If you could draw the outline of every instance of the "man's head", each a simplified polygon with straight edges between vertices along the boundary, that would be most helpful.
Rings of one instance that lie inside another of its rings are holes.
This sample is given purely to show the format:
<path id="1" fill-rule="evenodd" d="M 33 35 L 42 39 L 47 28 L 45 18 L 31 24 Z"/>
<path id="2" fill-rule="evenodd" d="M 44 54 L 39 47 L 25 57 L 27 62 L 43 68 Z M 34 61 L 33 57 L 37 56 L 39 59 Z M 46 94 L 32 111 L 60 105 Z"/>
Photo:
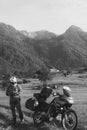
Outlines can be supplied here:
<path id="1" fill-rule="evenodd" d="M 14 76 L 12 76 L 9 80 L 12 85 L 17 84 L 17 78 Z"/>

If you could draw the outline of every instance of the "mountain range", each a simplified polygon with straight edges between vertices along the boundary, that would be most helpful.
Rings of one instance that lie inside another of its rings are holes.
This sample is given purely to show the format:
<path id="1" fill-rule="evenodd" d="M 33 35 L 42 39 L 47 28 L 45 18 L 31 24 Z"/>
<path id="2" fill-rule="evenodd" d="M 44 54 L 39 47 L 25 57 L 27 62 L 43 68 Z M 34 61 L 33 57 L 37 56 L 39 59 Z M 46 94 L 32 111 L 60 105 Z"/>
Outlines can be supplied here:
<path id="1" fill-rule="evenodd" d="M 45 30 L 38 31 L 34 32 L 20 31 L 11 26 L 4 23 L 0 23 L 0 75 L 8 73 L 14 73 L 18 75 L 25 76 L 29 76 L 33 75 L 34 72 L 41 69 L 42 71 L 49 70 L 49 68 L 50 68 L 54 67 L 58 69 L 66 69 L 70 68 L 70 69 L 87 66 L 87 32 L 85 32 L 81 29 L 78 27 L 73 25 L 68 28 L 63 34 L 59 35 L 53 33 Z"/>

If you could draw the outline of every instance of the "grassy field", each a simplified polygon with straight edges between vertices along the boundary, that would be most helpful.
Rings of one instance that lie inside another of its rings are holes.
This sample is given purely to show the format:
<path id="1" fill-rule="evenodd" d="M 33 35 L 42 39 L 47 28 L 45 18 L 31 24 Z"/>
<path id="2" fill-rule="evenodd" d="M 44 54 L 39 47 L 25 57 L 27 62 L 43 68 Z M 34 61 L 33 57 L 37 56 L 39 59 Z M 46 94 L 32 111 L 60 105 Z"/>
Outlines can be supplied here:
<path id="1" fill-rule="evenodd" d="M 22 103 L 22 108 L 24 115 L 25 123 L 20 125 L 18 115 L 17 113 L 17 123 L 16 127 L 12 128 L 9 124 L 12 120 L 12 117 L 9 105 L 9 98 L 5 95 L 5 91 L 2 91 L 0 88 L 0 130 L 62 130 L 62 128 L 60 125 L 58 129 L 57 127 L 50 124 L 42 124 L 44 125 L 38 128 L 34 126 L 32 118 L 32 112 L 26 109 L 25 106 L 25 102 L 28 98 L 33 96 L 33 93 L 38 92 L 40 91 L 32 88 L 34 86 L 39 84 L 38 81 L 33 80 L 28 84 L 22 84 L 23 92 L 21 95 L 22 96 L 21 105 Z M 83 73 L 85 74 L 75 74 L 69 75 L 66 77 L 59 76 L 59 75 L 54 78 L 50 83 L 51 84 L 58 84 L 62 89 L 62 86 L 67 85 L 71 88 L 72 92 L 72 96 L 74 97 L 75 102 L 73 106 L 71 107 L 76 111 L 79 120 L 78 125 L 76 130 L 87 130 L 87 73 Z"/>

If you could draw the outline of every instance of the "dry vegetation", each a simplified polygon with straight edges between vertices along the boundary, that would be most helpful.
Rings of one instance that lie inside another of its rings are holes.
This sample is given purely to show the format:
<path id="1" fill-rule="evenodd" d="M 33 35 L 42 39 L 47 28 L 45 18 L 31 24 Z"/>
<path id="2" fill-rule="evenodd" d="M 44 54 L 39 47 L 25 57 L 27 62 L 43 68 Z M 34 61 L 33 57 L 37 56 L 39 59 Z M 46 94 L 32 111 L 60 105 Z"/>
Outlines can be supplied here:
<path id="1" fill-rule="evenodd" d="M 38 92 L 40 90 L 35 90 L 31 89 L 33 85 L 34 87 L 35 85 L 35 84 L 39 85 L 38 81 L 33 81 L 33 80 L 28 84 L 22 84 L 23 91 L 22 96 L 22 107 L 24 115 L 25 121 L 25 123 L 20 125 L 18 115 L 17 116 L 17 120 L 18 122 L 16 126 L 14 127 L 13 128 L 10 124 L 12 120 L 11 112 L 9 106 L 9 98 L 5 96 L 5 91 L 2 91 L 0 88 L 0 130 L 62 130 L 62 127 L 60 126 L 59 125 L 57 129 L 57 127 L 52 125 L 53 124 L 43 124 L 41 127 L 37 128 L 34 126 L 32 118 L 32 112 L 26 109 L 25 106 L 25 102 L 28 98 L 32 96 L 34 92 Z M 56 83 L 60 85 L 58 86 L 62 86 L 61 87 L 66 84 L 70 86 L 72 90 L 72 94 L 75 100 L 75 102 L 72 108 L 77 112 L 78 118 L 79 120 L 78 125 L 76 130 L 87 130 L 87 78 L 87 73 L 83 73 L 85 74 L 76 74 L 68 75 L 67 77 L 63 77 L 57 76 L 49 83 Z"/>

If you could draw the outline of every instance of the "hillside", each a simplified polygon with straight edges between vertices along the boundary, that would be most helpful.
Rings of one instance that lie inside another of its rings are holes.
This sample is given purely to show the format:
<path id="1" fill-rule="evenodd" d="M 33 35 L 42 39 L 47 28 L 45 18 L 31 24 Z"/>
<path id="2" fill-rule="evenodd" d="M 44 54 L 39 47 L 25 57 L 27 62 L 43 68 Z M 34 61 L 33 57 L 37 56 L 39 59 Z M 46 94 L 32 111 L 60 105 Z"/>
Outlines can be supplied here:
<path id="1" fill-rule="evenodd" d="M 46 67 L 44 63 L 40 59 L 37 54 L 34 50 L 32 45 L 31 44 L 30 40 L 28 37 L 28 42 L 25 40 L 26 38 L 21 32 L 12 27 L 12 26 L 1 23 L 0 26 L 0 74 L 2 74 L 9 73 L 9 72 L 18 74 L 23 75 L 23 74 L 26 75 L 30 75 L 36 70 L 42 67 L 43 68 L 45 68 Z"/>
<path id="2" fill-rule="evenodd" d="M 72 26 L 68 29 L 67 29 L 65 33 L 59 36 L 58 36 L 55 38 L 50 39 L 46 40 L 37 40 L 37 45 L 35 42 L 34 47 L 36 48 L 34 48 L 41 57 L 43 57 L 43 59 L 48 59 L 48 63 L 50 63 L 50 65 L 54 66 L 60 69 L 61 67 L 61 69 L 74 68 L 85 66 L 87 65 L 87 33 L 83 31 L 78 27 L 74 26 Z"/>
<path id="3" fill-rule="evenodd" d="M 42 31 L 32 32 L 31 35 L 26 31 L 19 31 L 17 30 L 13 27 L 9 25 L 3 24 L 5 23 L 0 23 L 0 73 L 1 75 L 7 73 L 15 73 L 21 75 L 29 76 L 33 74 L 36 70 L 42 69 L 43 70 L 47 70 L 52 67 L 55 67 L 59 69 L 77 68 L 80 67 L 87 66 L 87 32 L 85 32 L 78 27 L 77 27 L 73 25 L 68 29 L 67 28 L 66 32 L 59 36 L 51 32 L 46 31 Z M 30 37 L 33 36 L 32 38 Z"/>

